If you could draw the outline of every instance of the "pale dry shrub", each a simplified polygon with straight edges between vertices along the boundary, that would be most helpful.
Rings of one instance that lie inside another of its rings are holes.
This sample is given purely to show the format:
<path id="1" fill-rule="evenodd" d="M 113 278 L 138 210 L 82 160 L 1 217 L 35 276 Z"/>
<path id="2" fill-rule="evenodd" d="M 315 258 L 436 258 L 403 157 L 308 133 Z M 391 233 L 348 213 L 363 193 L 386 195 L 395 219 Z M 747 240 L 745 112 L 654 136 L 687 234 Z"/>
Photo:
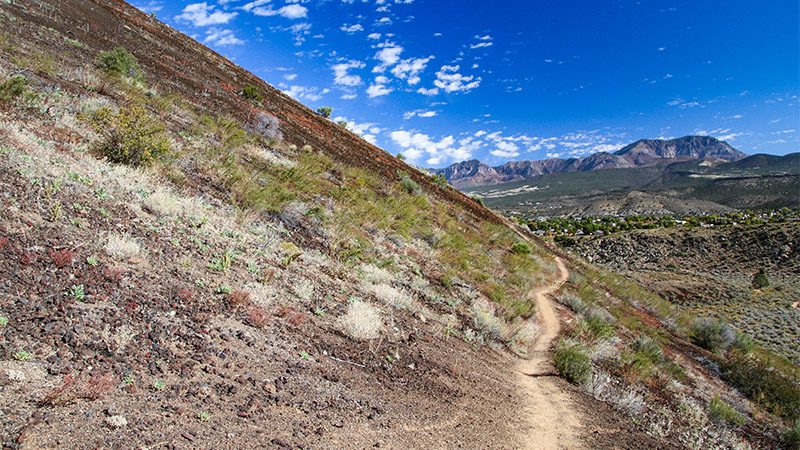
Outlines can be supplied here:
<path id="1" fill-rule="evenodd" d="M 72 82 L 88 90 L 99 90 L 103 82 L 101 80 L 98 76 L 95 70 L 87 66 L 83 66 L 79 67 L 73 68 L 65 72 L 64 79 Z"/>
<path id="2" fill-rule="evenodd" d="M 122 260 L 132 258 L 141 255 L 141 247 L 134 239 L 127 235 L 121 234 L 113 233 L 108 235 L 107 242 L 104 248 L 105 248 L 106 253 L 114 258 Z"/>
<path id="3" fill-rule="evenodd" d="M 274 287 L 261 283 L 249 283 L 244 286 L 244 291 L 250 294 L 250 301 L 254 304 L 263 308 L 269 307 L 277 298 L 277 292 Z"/>
<path id="4" fill-rule="evenodd" d="M 340 325 L 346 334 L 355 339 L 361 339 L 365 340 L 378 338 L 383 328 L 383 321 L 378 309 L 366 302 L 359 300 L 355 300 L 348 305 L 347 312 L 339 320 Z"/>
<path id="5" fill-rule="evenodd" d="M 392 273 L 386 270 L 370 264 L 364 264 L 360 268 L 361 279 L 367 283 L 378 284 L 390 284 L 395 279 Z"/>
<path id="6" fill-rule="evenodd" d="M 521 323 L 516 325 L 515 329 L 509 341 L 509 345 L 511 350 L 518 355 L 522 356 L 526 356 L 528 353 L 530 345 L 534 342 L 539 333 L 539 326 L 533 321 L 526 320 Z"/>
<path id="7" fill-rule="evenodd" d="M 382 302 L 390 306 L 401 309 L 411 309 L 413 305 L 413 299 L 406 293 L 387 284 L 380 284 L 366 283 L 361 287 L 364 292 L 372 294 Z"/>
<path id="8" fill-rule="evenodd" d="M 145 199 L 143 203 L 146 208 L 152 212 L 162 216 L 177 216 L 184 212 L 183 206 L 179 199 L 169 191 L 165 189 L 158 188 Z"/>
<path id="9" fill-rule="evenodd" d="M 481 297 L 472 301 L 470 309 L 472 313 L 474 327 L 488 338 L 502 341 L 505 340 L 507 333 L 507 327 L 505 321 L 497 316 L 493 305 Z"/>
<path id="10" fill-rule="evenodd" d="M 315 289 L 314 284 L 311 280 L 307 279 L 298 279 L 292 286 L 292 292 L 300 299 L 305 301 L 309 301 L 313 295 Z"/>

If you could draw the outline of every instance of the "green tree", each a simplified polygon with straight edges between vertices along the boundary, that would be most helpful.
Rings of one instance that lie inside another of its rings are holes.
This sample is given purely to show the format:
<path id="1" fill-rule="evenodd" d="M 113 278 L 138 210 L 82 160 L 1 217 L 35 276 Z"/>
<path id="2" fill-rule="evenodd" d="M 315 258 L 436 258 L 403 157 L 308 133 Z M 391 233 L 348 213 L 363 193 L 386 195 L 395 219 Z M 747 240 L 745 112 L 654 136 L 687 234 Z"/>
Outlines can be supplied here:
<path id="1" fill-rule="evenodd" d="M 757 289 L 767 288 L 770 284 L 769 280 L 767 276 L 764 268 L 761 268 L 754 276 L 752 282 L 752 286 Z"/>
<path id="2" fill-rule="evenodd" d="M 333 109 L 329 106 L 322 106 L 324 107 L 319 107 L 316 111 L 319 115 L 327 119 L 331 117 Z"/>

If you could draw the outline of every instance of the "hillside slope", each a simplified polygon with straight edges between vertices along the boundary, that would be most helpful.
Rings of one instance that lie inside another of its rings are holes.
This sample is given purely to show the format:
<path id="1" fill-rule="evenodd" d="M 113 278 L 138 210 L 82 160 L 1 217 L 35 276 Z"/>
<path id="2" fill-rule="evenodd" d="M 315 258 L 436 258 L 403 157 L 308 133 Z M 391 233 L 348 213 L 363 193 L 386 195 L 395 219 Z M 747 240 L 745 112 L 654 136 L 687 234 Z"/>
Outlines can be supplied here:
<path id="1" fill-rule="evenodd" d="M 571 275 L 558 294 L 549 289 L 565 276 L 551 248 L 460 193 L 433 180 L 310 111 L 189 38 L 117 0 L 0 2 L 0 290 L 0 441 L 11 448 L 451 448 L 519 448 L 535 440 L 536 425 L 551 412 L 531 407 L 530 389 L 540 400 L 548 388 L 574 400 L 562 406 L 582 424 L 572 435 L 586 448 L 731 446 L 743 439 L 760 448 L 778 448 L 786 420 L 793 420 L 792 396 L 775 407 L 754 403 L 724 383 L 707 362 L 724 360 L 687 342 L 685 323 L 667 328 L 658 321 L 669 319 L 644 310 L 664 301 L 636 285 L 574 259 L 565 260 Z M 553 350 L 534 347 L 540 329 L 539 292 L 563 297 L 576 292 L 611 316 L 554 308 L 569 338 Z M 633 378 L 628 358 L 642 332 L 653 337 L 664 354 Z M 581 360 L 591 376 L 581 385 L 558 363 L 563 347 L 574 341 L 593 351 Z M 565 376 L 542 383 L 518 377 L 519 361 L 536 353 Z M 736 423 L 715 422 L 710 402 L 719 397 L 736 409 Z M 680 419 L 686 404 L 693 409 L 692 421 Z"/>

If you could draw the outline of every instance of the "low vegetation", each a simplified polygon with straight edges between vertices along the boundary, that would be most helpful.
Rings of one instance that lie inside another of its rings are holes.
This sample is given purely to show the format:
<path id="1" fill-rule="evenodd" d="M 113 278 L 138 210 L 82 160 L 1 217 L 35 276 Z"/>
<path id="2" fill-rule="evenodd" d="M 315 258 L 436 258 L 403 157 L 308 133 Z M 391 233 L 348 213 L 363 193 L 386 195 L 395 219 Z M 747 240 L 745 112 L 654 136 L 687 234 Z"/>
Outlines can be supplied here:
<path id="1" fill-rule="evenodd" d="M 586 349 L 578 342 L 567 339 L 558 342 L 554 350 L 553 357 L 554 364 L 557 371 L 570 382 L 577 385 L 581 385 L 587 382 L 591 374 L 591 368 L 590 359 Z"/>

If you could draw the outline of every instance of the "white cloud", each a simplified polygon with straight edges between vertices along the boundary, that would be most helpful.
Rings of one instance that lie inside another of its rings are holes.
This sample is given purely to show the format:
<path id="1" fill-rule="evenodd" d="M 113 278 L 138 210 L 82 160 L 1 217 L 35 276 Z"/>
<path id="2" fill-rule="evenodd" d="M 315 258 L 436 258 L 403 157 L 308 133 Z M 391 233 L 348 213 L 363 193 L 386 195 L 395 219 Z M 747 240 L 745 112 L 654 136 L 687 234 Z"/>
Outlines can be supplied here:
<path id="1" fill-rule="evenodd" d="M 211 6 L 206 2 L 196 3 L 187 5 L 182 11 L 182 13 L 175 17 L 176 20 L 190 22 L 193 26 L 198 27 L 213 25 L 226 24 L 239 14 L 236 12 L 231 12 L 215 11 L 215 6 Z"/>
<path id="2" fill-rule="evenodd" d="M 516 157 L 520 155 L 519 146 L 513 142 L 505 141 L 500 140 L 496 145 L 496 148 L 490 152 L 494 156 L 506 158 L 511 158 Z"/>
<path id="3" fill-rule="evenodd" d="M 403 47 L 393 44 L 384 44 L 384 47 L 375 54 L 374 58 L 380 62 L 380 64 L 374 67 L 372 71 L 375 73 L 380 73 L 384 71 L 388 68 L 396 64 L 400 58 L 400 54 L 404 51 Z"/>
<path id="4" fill-rule="evenodd" d="M 163 5 L 157 1 L 149 1 L 148 3 L 133 6 L 145 13 L 149 14 L 153 14 L 158 12 L 163 9 Z"/>
<path id="5" fill-rule="evenodd" d="M 345 25 L 347 24 L 341 26 L 340 29 L 341 30 L 349 34 L 360 32 L 364 30 L 363 26 L 361 24 Z"/>
<path id="6" fill-rule="evenodd" d="M 349 62 L 334 64 L 331 68 L 334 74 L 334 83 L 341 86 L 348 86 L 352 87 L 361 85 L 363 82 L 362 78 L 358 75 L 350 74 L 348 70 L 355 69 L 361 69 L 365 67 L 365 63 L 354 60 L 347 61 Z"/>
<path id="7" fill-rule="evenodd" d="M 415 110 L 404 113 L 403 118 L 406 120 L 410 119 L 414 117 L 425 118 L 429 118 L 434 117 L 438 115 L 438 111 L 428 110 Z"/>
<path id="8" fill-rule="evenodd" d="M 374 83 L 367 88 L 367 93 L 369 98 L 373 98 L 387 95 L 393 91 L 393 89 L 381 83 Z"/>
<path id="9" fill-rule="evenodd" d="M 480 147 L 480 143 L 476 141 L 471 137 L 467 137 L 457 140 L 452 136 L 447 136 L 437 141 L 422 133 L 403 130 L 397 130 L 390 133 L 390 137 L 395 144 L 402 148 L 403 155 L 410 161 L 419 161 L 422 157 L 426 158 L 424 162 L 429 165 L 439 165 L 445 163 L 469 159 L 476 150 Z"/>
<path id="10" fill-rule="evenodd" d="M 367 38 L 373 40 L 380 40 L 382 35 L 379 33 L 372 33 L 368 35 L 367 34 Z"/>
<path id="11" fill-rule="evenodd" d="M 407 83 L 412 86 L 417 84 L 421 81 L 419 75 L 427 66 L 428 62 L 435 58 L 432 56 L 425 58 L 415 58 L 405 59 L 399 62 L 390 72 L 397 78 L 407 80 Z"/>
<path id="12" fill-rule="evenodd" d="M 284 90 L 283 92 L 295 99 L 313 102 L 317 101 L 323 98 L 324 95 L 331 91 L 328 89 L 321 89 L 314 87 L 309 87 L 296 85 L 292 85 L 288 90 Z"/>
<path id="13" fill-rule="evenodd" d="M 284 6 L 278 9 L 274 9 L 272 5 L 262 6 L 271 2 L 262 0 L 256 0 L 243 6 L 242 9 L 248 11 L 257 16 L 281 16 L 290 19 L 297 19 L 306 17 L 308 10 L 306 7 L 296 3 L 292 3 Z"/>
<path id="14" fill-rule="evenodd" d="M 348 130 L 352 131 L 354 133 L 359 135 L 367 141 L 373 144 L 377 144 L 377 135 L 383 130 L 374 123 L 360 123 L 342 116 L 339 116 L 332 119 L 336 122 L 346 122 Z"/>
<path id="15" fill-rule="evenodd" d="M 438 95 L 440 89 L 436 88 L 422 88 L 417 89 L 417 93 L 427 96 L 433 96 Z"/>
<path id="16" fill-rule="evenodd" d="M 470 49 L 475 49 L 491 47 L 493 44 L 493 37 L 489 34 L 482 36 L 474 36 L 477 42 L 470 45 Z"/>
<path id="17" fill-rule="evenodd" d="M 298 76 L 297 74 L 293 73 L 289 74 L 287 74 L 283 75 L 283 78 L 288 81 L 292 81 L 296 79 Z"/>
<path id="18" fill-rule="evenodd" d="M 434 85 L 439 88 L 448 93 L 457 92 L 467 92 L 480 86 L 481 77 L 465 76 L 459 73 L 460 67 L 459 65 L 452 66 L 448 65 L 444 65 L 436 74 L 437 79 L 434 81 Z"/>
<path id="19" fill-rule="evenodd" d="M 245 41 L 236 37 L 232 30 L 226 29 L 210 29 L 207 33 L 207 35 L 203 41 L 204 43 L 217 46 L 239 45 L 243 45 Z"/>

